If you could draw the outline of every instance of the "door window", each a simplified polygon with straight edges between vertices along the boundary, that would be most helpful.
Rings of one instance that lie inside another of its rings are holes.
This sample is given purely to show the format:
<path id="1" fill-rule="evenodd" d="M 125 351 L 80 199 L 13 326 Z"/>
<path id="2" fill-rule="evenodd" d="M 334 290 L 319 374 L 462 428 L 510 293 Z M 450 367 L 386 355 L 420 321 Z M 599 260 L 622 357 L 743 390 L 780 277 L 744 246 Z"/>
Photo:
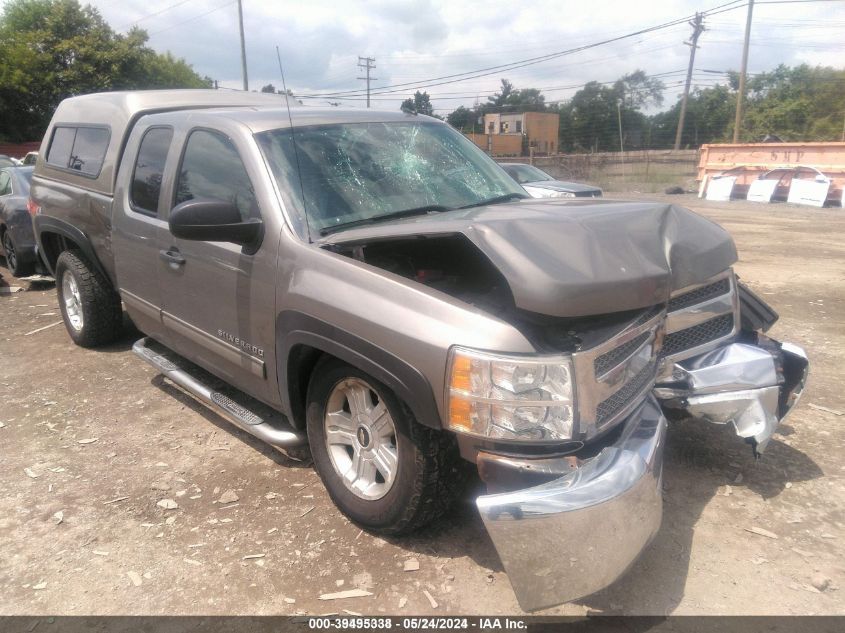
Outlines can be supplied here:
<path id="1" fill-rule="evenodd" d="M 232 140 L 221 134 L 207 130 L 195 130 L 189 135 L 177 181 L 175 203 L 177 204 L 194 199 L 216 199 L 230 202 L 236 206 L 243 220 L 260 217 L 259 211 L 254 189 Z"/>
<path id="2" fill-rule="evenodd" d="M 158 206 L 164 168 L 173 134 L 172 128 L 152 128 L 145 133 L 140 145 L 134 169 L 130 192 L 130 201 L 134 210 L 146 214 L 155 216 L 158 212 Z"/>
<path id="3" fill-rule="evenodd" d="M 11 178 L 9 172 L 0 172 L 0 196 L 4 196 L 8 195 L 12 193 L 11 188 Z"/>

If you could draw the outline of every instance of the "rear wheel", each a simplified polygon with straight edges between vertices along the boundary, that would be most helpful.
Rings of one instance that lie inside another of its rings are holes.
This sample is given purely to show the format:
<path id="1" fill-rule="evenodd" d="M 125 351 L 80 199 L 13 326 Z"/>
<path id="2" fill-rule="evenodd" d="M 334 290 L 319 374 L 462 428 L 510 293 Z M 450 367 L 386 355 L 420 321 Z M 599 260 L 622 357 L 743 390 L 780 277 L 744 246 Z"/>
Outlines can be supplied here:
<path id="1" fill-rule="evenodd" d="M 10 231 L 8 229 L 3 232 L 2 239 L 3 248 L 5 255 L 7 266 L 11 274 L 15 277 L 24 277 L 33 274 L 33 265 L 28 262 L 21 262 L 19 256 L 18 252 Z"/>
<path id="2" fill-rule="evenodd" d="M 315 367 L 308 390 L 307 420 L 309 441 L 315 466 L 331 497 L 340 510 L 357 523 L 369 529 L 387 534 L 407 533 L 428 523 L 448 509 L 462 486 L 465 472 L 452 437 L 419 424 L 408 409 L 387 387 L 360 370 L 333 358 L 327 358 Z"/>
<path id="3" fill-rule="evenodd" d="M 56 266 L 56 278 L 59 303 L 66 328 L 73 341 L 78 345 L 85 347 L 95 347 L 113 342 L 120 335 L 122 324 L 122 310 L 119 296 L 105 277 L 79 253 L 74 251 L 64 251 L 58 258 Z"/>

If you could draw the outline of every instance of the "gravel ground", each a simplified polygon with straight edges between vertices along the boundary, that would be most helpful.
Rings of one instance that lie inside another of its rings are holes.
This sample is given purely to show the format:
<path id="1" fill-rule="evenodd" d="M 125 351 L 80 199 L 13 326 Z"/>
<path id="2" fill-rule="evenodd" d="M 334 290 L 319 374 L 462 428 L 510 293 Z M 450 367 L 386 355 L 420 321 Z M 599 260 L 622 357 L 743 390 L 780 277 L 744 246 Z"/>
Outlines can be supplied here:
<path id="1" fill-rule="evenodd" d="M 473 506 L 474 487 L 449 516 L 415 536 L 398 539 L 373 537 L 346 520 L 333 506 L 315 473 L 232 427 L 169 384 L 131 354 L 132 335 L 109 348 L 93 351 L 74 347 L 61 324 L 53 286 L 16 281 L 1 267 L 2 285 L 21 286 L 23 291 L 0 295 L 0 614 L 291 614 L 296 613 L 521 614 L 506 576 Z M 664 523 L 656 539 L 622 581 L 592 597 L 543 612 L 551 614 L 844 614 L 845 536 L 845 400 L 841 387 L 845 374 L 845 252 L 842 209 L 812 209 L 741 202 L 709 203 L 690 196 L 650 196 L 688 206 L 728 228 L 740 249 L 739 275 L 778 309 L 782 317 L 770 334 L 806 347 L 812 361 L 811 382 L 799 408 L 780 429 L 760 462 L 730 429 L 689 422 L 671 427 L 666 458 Z M 357 588 L 373 595 L 326 602 L 319 595 Z M 420 569 L 404 572 L 405 562 L 415 559 Z"/>

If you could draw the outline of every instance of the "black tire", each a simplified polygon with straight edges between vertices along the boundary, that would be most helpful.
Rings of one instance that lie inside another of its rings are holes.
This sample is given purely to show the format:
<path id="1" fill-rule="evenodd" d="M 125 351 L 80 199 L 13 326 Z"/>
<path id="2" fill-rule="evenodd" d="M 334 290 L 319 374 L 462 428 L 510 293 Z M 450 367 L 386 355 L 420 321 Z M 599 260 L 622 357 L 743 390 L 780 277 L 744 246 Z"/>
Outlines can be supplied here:
<path id="1" fill-rule="evenodd" d="M 59 303 L 66 329 L 75 344 L 84 347 L 95 347 L 111 343 L 122 333 L 122 310 L 120 298 L 106 278 L 78 251 L 64 251 L 59 256 L 56 266 L 56 284 Z M 72 326 L 65 295 L 65 275 L 72 277 L 78 291 L 82 321 L 79 327 Z"/>
<path id="2" fill-rule="evenodd" d="M 312 374 L 307 393 L 307 429 L 314 465 L 333 501 L 343 513 L 356 523 L 370 531 L 390 535 L 404 534 L 420 528 L 444 513 L 463 489 L 467 470 L 458 453 L 456 442 L 451 435 L 425 427 L 418 423 L 408 408 L 384 385 L 362 371 L 332 357 L 324 357 L 317 365 Z M 331 460 L 326 440 L 325 414 L 329 398 L 336 386 L 349 379 L 359 379 L 365 381 L 385 405 L 393 419 L 398 459 L 397 474 L 389 490 L 383 497 L 373 500 L 362 499 L 347 488 Z"/>
<path id="3" fill-rule="evenodd" d="M 10 231 L 7 229 L 2 232 L 2 241 L 7 267 L 12 276 L 17 277 L 26 277 L 34 273 L 34 265 L 30 262 L 21 262 L 19 256 L 18 252 Z"/>

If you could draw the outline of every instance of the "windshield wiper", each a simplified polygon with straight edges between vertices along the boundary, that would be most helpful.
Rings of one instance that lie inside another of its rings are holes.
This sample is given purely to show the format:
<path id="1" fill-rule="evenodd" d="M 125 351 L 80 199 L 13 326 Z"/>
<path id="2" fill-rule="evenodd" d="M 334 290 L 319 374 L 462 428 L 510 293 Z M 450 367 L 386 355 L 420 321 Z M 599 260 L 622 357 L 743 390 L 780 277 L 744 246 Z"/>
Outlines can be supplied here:
<path id="1" fill-rule="evenodd" d="M 464 209 L 489 205 L 501 203 L 517 199 L 525 199 L 531 197 L 527 195 L 515 192 L 498 196 L 485 200 L 459 207 L 460 209 Z"/>
<path id="2" fill-rule="evenodd" d="M 426 205 L 397 211 L 382 215 L 359 219 L 343 223 L 325 227 L 320 230 L 320 235 L 325 236 L 336 231 L 379 222 L 435 212 L 451 211 L 453 208 L 442 205 Z"/>

